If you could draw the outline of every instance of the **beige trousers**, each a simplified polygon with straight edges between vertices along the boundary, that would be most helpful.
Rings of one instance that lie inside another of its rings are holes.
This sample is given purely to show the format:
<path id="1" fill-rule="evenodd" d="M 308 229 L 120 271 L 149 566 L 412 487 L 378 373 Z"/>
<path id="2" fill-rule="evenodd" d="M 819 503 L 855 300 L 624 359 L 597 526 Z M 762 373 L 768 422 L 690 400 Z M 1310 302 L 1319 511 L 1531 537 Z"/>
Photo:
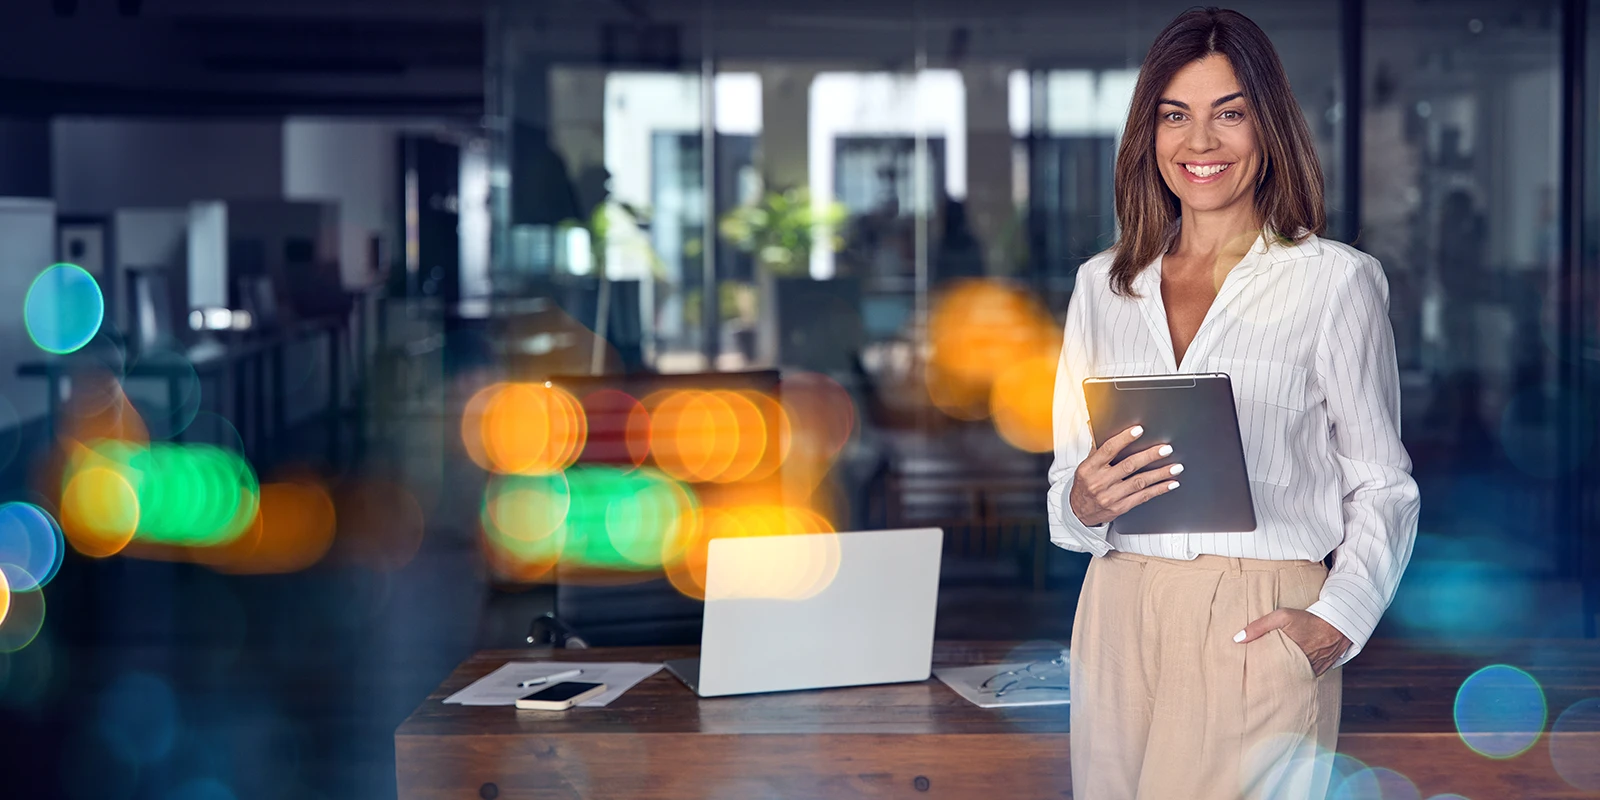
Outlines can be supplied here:
<path id="1" fill-rule="evenodd" d="M 1244 645 L 1231 639 L 1251 621 L 1278 607 L 1305 609 L 1317 599 L 1327 571 L 1320 562 L 1272 561 L 1202 555 L 1192 562 L 1114 552 L 1091 560 L 1071 635 L 1071 770 L 1075 800 L 1301 800 L 1325 796 L 1339 724 L 1342 668 L 1315 677 L 1303 650 L 1278 630 Z"/>

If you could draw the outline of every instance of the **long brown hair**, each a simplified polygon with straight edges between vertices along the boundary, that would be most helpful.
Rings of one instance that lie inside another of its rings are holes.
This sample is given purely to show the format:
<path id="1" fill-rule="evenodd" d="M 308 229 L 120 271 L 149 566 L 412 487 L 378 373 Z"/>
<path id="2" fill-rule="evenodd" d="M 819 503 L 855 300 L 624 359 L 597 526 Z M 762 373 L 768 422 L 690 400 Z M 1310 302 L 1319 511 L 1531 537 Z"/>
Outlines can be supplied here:
<path id="1" fill-rule="evenodd" d="M 1279 58 L 1266 34 L 1251 20 L 1235 11 L 1211 7 L 1191 9 L 1178 16 L 1158 35 L 1140 69 L 1115 167 L 1115 206 L 1120 230 L 1110 274 L 1113 290 L 1120 295 L 1132 295 L 1136 275 L 1175 244 L 1180 203 L 1163 180 L 1156 161 L 1155 142 L 1159 99 L 1179 69 L 1210 55 L 1224 55 L 1231 64 L 1250 109 L 1263 164 L 1253 199 L 1264 227 L 1275 235 L 1292 237 L 1297 242 L 1326 231 L 1323 176 L 1312 139 Z"/>

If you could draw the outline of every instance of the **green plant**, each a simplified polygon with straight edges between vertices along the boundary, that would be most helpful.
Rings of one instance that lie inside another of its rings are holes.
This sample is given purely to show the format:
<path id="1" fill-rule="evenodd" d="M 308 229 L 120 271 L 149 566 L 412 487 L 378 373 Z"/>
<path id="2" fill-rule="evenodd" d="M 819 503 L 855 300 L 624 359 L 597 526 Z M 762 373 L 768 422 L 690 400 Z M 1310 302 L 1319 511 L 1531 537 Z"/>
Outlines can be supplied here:
<path id="1" fill-rule="evenodd" d="M 812 249 L 821 245 L 837 253 L 844 243 L 837 231 L 847 217 L 847 209 L 837 201 L 814 206 L 808 190 L 802 186 L 781 191 L 767 192 L 756 203 L 739 207 L 726 212 L 719 221 L 719 232 L 726 241 L 753 256 L 760 265 L 779 276 L 807 275 Z"/>
<path id="2" fill-rule="evenodd" d="M 620 201 L 608 200 L 597 205 L 586 220 L 568 219 L 559 227 L 562 234 L 571 227 L 583 228 L 589 232 L 592 273 L 598 277 L 609 278 L 608 263 L 612 243 L 619 243 L 624 253 L 646 264 L 652 277 L 660 279 L 665 277 L 665 265 L 655 250 L 645 230 L 651 221 L 649 211 Z"/>
<path id="3" fill-rule="evenodd" d="M 718 303 L 719 319 L 724 322 L 738 321 L 755 322 L 755 287 L 751 284 L 739 281 L 724 280 L 718 283 Z M 684 294 L 684 319 L 686 324 L 693 327 L 701 324 L 702 292 L 697 289 Z"/>

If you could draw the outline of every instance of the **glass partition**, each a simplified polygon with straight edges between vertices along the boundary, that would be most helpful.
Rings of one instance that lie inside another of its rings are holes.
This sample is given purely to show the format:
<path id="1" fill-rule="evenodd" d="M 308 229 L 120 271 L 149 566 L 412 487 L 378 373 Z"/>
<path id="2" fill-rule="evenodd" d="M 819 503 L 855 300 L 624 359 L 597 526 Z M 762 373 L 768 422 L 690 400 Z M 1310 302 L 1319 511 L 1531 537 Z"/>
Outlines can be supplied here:
<path id="1" fill-rule="evenodd" d="M 838 525 L 963 519 L 1037 538 L 1049 444 L 1051 360 L 1078 266 L 1116 239 L 1112 168 L 1139 63 L 1157 31 L 1190 4 L 1165 0 L 1115 8 L 1016 3 L 978 9 L 943 3 L 680 4 L 542 5 L 503 0 L 493 4 L 490 118 L 496 132 L 494 285 L 499 301 L 555 293 L 576 321 L 614 350 L 618 368 L 667 374 L 770 369 L 823 376 L 850 398 L 857 472 L 838 476 L 828 504 Z M 1269 33 L 1284 64 L 1324 167 L 1330 239 L 1355 230 L 1354 244 L 1384 263 L 1403 384 L 1404 433 L 1426 499 L 1414 592 L 1475 585 L 1462 571 L 1501 543 L 1511 554 L 1494 567 L 1523 577 L 1570 575 L 1575 538 L 1561 528 L 1594 428 L 1580 389 L 1561 377 L 1560 191 L 1561 72 L 1558 0 L 1481 2 L 1468 7 L 1366 2 L 1352 37 L 1350 5 L 1299 0 L 1238 5 Z M 1360 40 L 1361 108 L 1346 105 L 1344 46 Z M 1423 616 L 1392 623 L 1438 634 L 1456 623 Z M 1554 423 L 1568 413 L 1585 424 L 1566 440 Z M 611 283 L 610 311 L 598 313 L 598 291 Z"/>

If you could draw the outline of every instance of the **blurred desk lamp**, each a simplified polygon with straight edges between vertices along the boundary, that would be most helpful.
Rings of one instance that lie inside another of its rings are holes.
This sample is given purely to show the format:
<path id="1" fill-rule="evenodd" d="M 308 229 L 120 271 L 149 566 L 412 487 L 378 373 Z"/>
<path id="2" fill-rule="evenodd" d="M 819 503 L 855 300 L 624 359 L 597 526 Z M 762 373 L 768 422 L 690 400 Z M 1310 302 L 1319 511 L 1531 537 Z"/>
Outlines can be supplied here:
<path id="1" fill-rule="evenodd" d="M 192 331 L 246 331 L 252 329 L 253 317 L 249 311 L 231 309 L 220 307 L 209 307 L 192 310 L 189 315 L 189 325 Z"/>

